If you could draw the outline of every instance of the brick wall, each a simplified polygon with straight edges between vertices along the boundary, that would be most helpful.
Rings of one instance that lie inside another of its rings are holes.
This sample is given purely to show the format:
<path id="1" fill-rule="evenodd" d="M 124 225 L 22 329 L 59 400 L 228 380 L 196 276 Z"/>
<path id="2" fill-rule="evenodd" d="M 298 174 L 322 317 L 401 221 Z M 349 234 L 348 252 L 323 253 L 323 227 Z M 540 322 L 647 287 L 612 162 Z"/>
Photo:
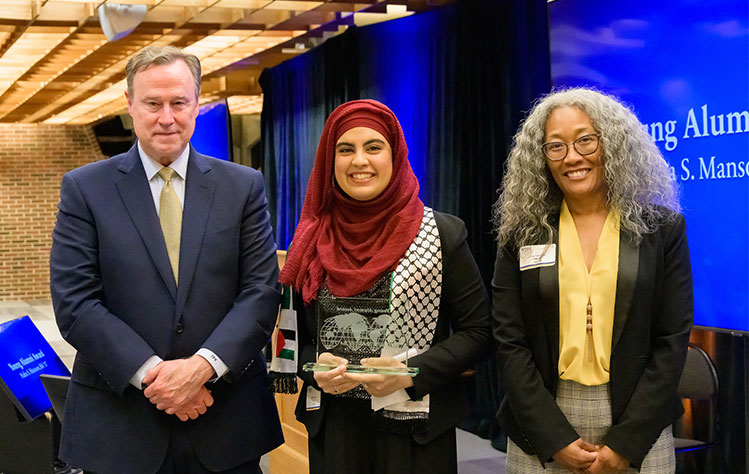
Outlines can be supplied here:
<path id="1" fill-rule="evenodd" d="M 85 126 L 75 126 L 28 124 L 0 124 L 0 301 L 49 298 L 49 254 L 51 243 L 51 233 L 55 223 L 60 183 L 63 174 L 84 164 L 104 158 L 100 151 L 91 127 Z"/>

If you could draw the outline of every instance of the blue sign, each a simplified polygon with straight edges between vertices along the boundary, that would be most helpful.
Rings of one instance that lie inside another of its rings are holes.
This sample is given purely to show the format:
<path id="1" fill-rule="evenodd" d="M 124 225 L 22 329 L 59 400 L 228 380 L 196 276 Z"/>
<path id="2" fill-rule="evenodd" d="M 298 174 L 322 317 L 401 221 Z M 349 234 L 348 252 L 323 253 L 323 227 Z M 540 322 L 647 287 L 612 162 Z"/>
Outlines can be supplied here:
<path id="1" fill-rule="evenodd" d="M 51 409 L 51 403 L 39 378 L 43 374 L 70 376 L 70 372 L 28 316 L 23 317 L 0 324 L 0 384 L 13 402 L 26 419 L 31 420 Z"/>
<path id="2" fill-rule="evenodd" d="M 200 153 L 227 161 L 231 161 L 232 156 L 231 141 L 230 120 L 228 108 L 225 100 L 204 105 L 199 108 L 199 113 L 196 119 L 196 123 L 195 130 L 191 139 L 191 143 L 195 148 Z"/>
<path id="3" fill-rule="evenodd" d="M 691 0 L 607 2 L 596 0 L 558 0 L 550 4 L 552 76 L 554 86 L 592 86 L 617 96 L 630 104 L 671 165 L 671 174 L 681 193 L 681 201 L 687 224 L 694 283 L 695 325 L 749 333 L 749 3 L 745 0 L 713 0 L 708 5 Z"/>

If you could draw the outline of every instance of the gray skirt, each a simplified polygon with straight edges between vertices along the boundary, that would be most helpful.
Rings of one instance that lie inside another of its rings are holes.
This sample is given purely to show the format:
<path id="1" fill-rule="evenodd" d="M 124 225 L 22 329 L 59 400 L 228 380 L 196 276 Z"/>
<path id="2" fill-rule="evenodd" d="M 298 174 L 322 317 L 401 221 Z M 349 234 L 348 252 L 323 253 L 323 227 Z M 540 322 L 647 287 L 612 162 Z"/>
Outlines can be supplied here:
<path id="1" fill-rule="evenodd" d="M 595 444 L 599 443 L 612 424 L 610 396 L 610 385 L 586 386 L 575 382 L 560 379 L 556 401 L 561 410 L 582 439 Z M 672 427 L 668 426 L 663 431 L 643 461 L 640 474 L 673 474 L 675 470 L 675 459 Z M 570 471 L 555 462 L 547 463 L 545 470 L 535 455 L 528 455 L 508 438 L 507 456 L 506 460 L 507 474 L 568 474 Z M 631 474 L 638 474 L 634 468 L 630 468 L 624 473 Z"/>

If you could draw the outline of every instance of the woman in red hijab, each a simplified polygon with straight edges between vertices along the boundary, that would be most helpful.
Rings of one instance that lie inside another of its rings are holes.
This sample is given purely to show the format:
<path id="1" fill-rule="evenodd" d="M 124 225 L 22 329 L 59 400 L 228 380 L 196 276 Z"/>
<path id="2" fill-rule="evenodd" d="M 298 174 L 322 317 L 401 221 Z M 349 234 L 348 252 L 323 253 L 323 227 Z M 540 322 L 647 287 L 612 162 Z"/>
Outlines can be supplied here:
<path id="1" fill-rule="evenodd" d="M 330 115 L 323 130 L 298 227 L 280 280 L 294 289 L 297 302 L 299 368 L 308 361 L 335 367 L 328 371 L 297 372 L 304 382 L 296 410 L 297 418 L 306 426 L 309 436 L 310 473 L 373 473 L 457 472 L 455 424 L 469 413 L 468 401 L 459 384 L 460 374 L 488 353 L 491 337 L 487 295 L 466 240 L 467 231 L 461 219 L 426 208 L 418 196 L 419 185 L 408 161 L 408 152 L 401 126 L 392 111 L 375 100 L 357 100 L 341 105 Z M 416 376 L 346 371 L 352 366 L 403 368 L 406 357 L 408 367 L 419 369 Z"/>

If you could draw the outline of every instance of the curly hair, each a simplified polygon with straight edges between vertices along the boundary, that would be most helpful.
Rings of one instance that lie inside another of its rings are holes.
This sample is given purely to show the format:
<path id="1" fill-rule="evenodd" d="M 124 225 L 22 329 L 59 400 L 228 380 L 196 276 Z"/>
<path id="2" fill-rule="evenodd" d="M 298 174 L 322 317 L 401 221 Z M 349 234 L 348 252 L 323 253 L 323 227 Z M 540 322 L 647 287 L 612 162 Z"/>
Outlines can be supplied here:
<path id="1" fill-rule="evenodd" d="M 558 214 L 563 194 L 552 177 L 541 148 L 544 139 L 546 122 L 554 109 L 568 106 L 580 108 L 590 119 L 600 136 L 601 156 L 607 188 L 607 208 L 619 210 L 620 226 L 633 243 L 640 243 L 643 234 L 655 231 L 659 222 L 672 220 L 680 209 L 677 190 L 671 179 L 669 166 L 656 146 L 654 141 L 632 111 L 618 99 L 590 88 L 556 90 L 539 100 L 525 119 L 516 135 L 506 164 L 505 174 L 498 199 L 494 206 L 494 219 L 499 247 L 512 244 L 519 248 L 524 245 L 553 242 L 554 229 L 549 218 Z"/>

